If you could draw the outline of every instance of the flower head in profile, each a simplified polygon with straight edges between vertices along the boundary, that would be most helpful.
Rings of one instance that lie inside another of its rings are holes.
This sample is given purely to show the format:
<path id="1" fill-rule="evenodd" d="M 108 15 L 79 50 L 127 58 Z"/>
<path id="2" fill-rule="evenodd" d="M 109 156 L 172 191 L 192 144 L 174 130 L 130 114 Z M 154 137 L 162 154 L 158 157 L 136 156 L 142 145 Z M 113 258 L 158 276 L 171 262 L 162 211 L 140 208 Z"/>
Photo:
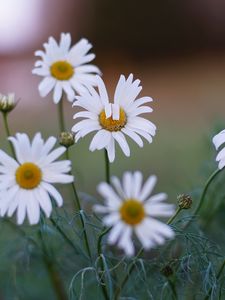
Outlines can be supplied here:
<path id="1" fill-rule="evenodd" d="M 52 90 L 54 90 L 53 95 L 53 99 L 56 104 L 61 100 L 63 91 L 65 92 L 69 101 L 72 102 L 75 97 L 75 92 L 80 94 L 81 92 L 85 90 L 87 85 L 95 85 L 95 75 L 100 73 L 99 69 L 95 66 L 89 63 L 96 57 L 93 53 L 88 54 L 88 51 L 93 47 L 86 39 L 82 39 L 71 48 L 71 35 L 68 33 L 62 33 L 59 45 L 53 37 L 49 37 L 48 43 L 44 43 L 45 52 L 41 50 L 36 51 L 35 55 L 42 58 L 35 63 L 35 67 L 32 72 L 40 76 L 44 77 L 39 86 L 39 91 L 41 96 L 44 97 Z"/>
<path id="2" fill-rule="evenodd" d="M 225 142 L 225 130 L 220 131 L 218 134 L 213 137 L 213 143 L 217 151 Z M 218 163 L 218 168 L 220 169 L 224 168 L 225 164 L 225 147 L 223 147 L 219 152 L 216 157 L 216 161 L 220 163 Z"/>
<path id="3" fill-rule="evenodd" d="M 124 172 L 122 184 L 117 177 L 112 177 L 111 180 L 112 186 L 104 182 L 98 185 L 98 191 L 105 200 L 105 205 L 95 205 L 93 210 L 96 212 L 106 214 L 102 222 L 107 226 L 112 227 L 108 237 L 108 241 L 111 245 L 117 243 L 119 247 L 123 249 L 128 256 L 134 255 L 134 247 L 132 239 L 134 233 L 146 250 L 164 243 L 166 238 L 170 239 L 174 237 L 174 233 L 171 227 L 154 218 L 157 217 L 170 217 L 174 212 L 174 206 L 163 202 L 167 197 L 166 193 L 162 193 L 151 195 L 153 189 L 156 183 L 156 176 L 150 176 L 143 186 L 142 185 L 143 178 L 141 172 L 137 171 L 132 174 L 131 172 Z"/>
<path id="4" fill-rule="evenodd" d="M 8 113 L 15 108 L 15 107 L 17 103 L 15 100 L 15 95 L 14 93 L 10 93 L 7 95 L 0 94 L 0 111 L 4 113 Z"/>
<path id="5" fill-rule="evenodd" d="M 98 93 L 94 88 L 90 87 L 88 92 L 76 97 L 77 101 L 74 102 L 74 106 L 80 107 L 85 110 L 79 112 L 74 115 L 74 119 L 79 118 L 85 118 L 85 120 L 80 121 L 73 126 L 72 130 L 75 134 L 75 140 L 76 142 L 90 132 L 97 131 L 92 140 L 90 146 L 90 151 L 99 150 L 104 148 L 107 150 L 109 161 L 113 162 L 115 158 L 115 141 L 117 142 L 126 156 L 130 156 L 130 149 L 125 136 L 129 137 L 141 147 L 143 147 L 142 137 L 146 139 L 150 144 L 152 141 L 152 136 L 155 136 L 156 126 L 151 122 L 139 115 L 152 112 L 152 108 L 143 105 L 152 101 L 151 97 L 145 97 L 137 98 L 142 89 L 140 85 L 140 80 L 133 81 L 133 76 L 131 73 L 127 79 L 122 75 L 121 75 L 115 91 L 112 103 L 109 100 L 108 94 L 104 83 L 100 77 L 96 76 L 98 91 Z"/>
<path id="6" fill-rule="evenodd" d="M 55 200 L 59 207 L 64 203 L 61 195 L 52 184 L 57 183 L 69 183 L 73 181 L 73 176 L 67 174 L 71 169 L 71 164 L 70 160 L 54 161 L 66 151 L 66 147 L 60 147 L 54 150 L 52 150 L 56 142 L 56 138 L 50 136 L 45 143 L 40 133 L 36 134 L 31 142 L 26 134 L 17 133 L 15 137 L 10 137 L 9 139 L 13 146 L 16 158 L 15 160 L 0 149 L 0 191 L 2 195 L 0 202 L 0 215 L 5 217 L 6 213 L 10 218 L 17 209 L 17 223 L 22 224 L 27 214 L 30 224 L 38 224 L 40 217 L 40 208 L 48 218 L 52 211 L 52 206 L 51 197 Z"/>

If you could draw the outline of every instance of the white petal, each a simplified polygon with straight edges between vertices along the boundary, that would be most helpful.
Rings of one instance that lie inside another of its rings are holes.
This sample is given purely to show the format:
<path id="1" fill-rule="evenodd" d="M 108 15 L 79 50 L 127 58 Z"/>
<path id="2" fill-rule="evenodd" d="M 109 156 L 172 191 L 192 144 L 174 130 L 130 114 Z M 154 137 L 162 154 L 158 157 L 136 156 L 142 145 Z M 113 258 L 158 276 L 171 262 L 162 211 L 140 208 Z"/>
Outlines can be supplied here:
<path id="1" fill-rule="evenodd" d="M 133 243 L 131 239 L 132 233 L 132 228 L 128 226 L 126 226 L 123 231 L 120 237 L 119 241 L 118 246 L 124 250 L 127 256 L 131 256 L 134 255 L 134 247 Z"/>
<path id="2" fill-rule="evenodd" d="M 142 184 L 143 177 L 141 172 L 137 171 L 133 174 L 133 182 L 134 180 L 133 188 L 133 192 L 132 197 L 135 199 L 139 199 L 140 195 L 140 192 Z"/>
<path id="3" fill-rule="evenodd" d="M 123 152 L 126 156 L 130 156 L 130 149 L 128 144 L 123 134 L 124 133 L 117 131 L 119 132 L 112 132 L 112 134 L 113 138 L 117 141 L 121 148 Z"/>
<path id="4" fill-rule="evenodd" d="M 44 97 L 48 95 L 51 90 L 52 90 L 56 83 L 56 80 L 54 78 L 50 77 L 45 77 L 41 82 L 38 87 L 41 97 Z"/>
<path id="5" fill-rule="evenodd" d="M 111 138 L 109 143 L 107 147 L 106 148 L 109 160 L 111 163 L 114 161 L 115 157 L 115 142 L 113 137 L 112 136 L 111 134 Z"/>
<path id="6" fill-rule="evenodd" d="M 62 86 L 64 91 L 66 92 L 68 100 L 71 102 L 75 99 L 75 94 L 70 84 L 66 81 L 64 81 Z"/>
<path id="7" fill-rule="evenodd" d="M 150 202 L 145 204 L 145 210 L 148 215 L 152 217 L 169 217 L 173 215 L 174 211 L 174 206 L 170 204 L 151 204 Z"/>
<path id="8" fill-rule="evenodd" d="M 38 223 L 40 218 L 40 208 L 38 202 L 35 197 L 35 193 L 34 195 L 33 191 L 30 191 L 26 193 L 27 201 L 27 212 L 28 218 L 30 225 L 33 225 Z"/>
<path id="9" fill-rule="evenodd" d="M 114 186 L 116 191 L 121 198 L 124 199 L 126 198 L 126 196 L 121 184 L 119 179 L 115 176 L 112 176 L 110 180 L 113 186 Z"/>
<path id="10" fill-rule="evenodd" d="M 51 214 L 52 210 L 52 205 L 51 200 L 48 194 L 44 188 L 40 187 L 34 191 L 37 202 L 38 201 L 41 208 L 44 212 L 46 216 L 47 217 L 49 218 Z"/>
<path id="11" fill-rule="evenodd" d="M 47 182 L 42 182 L 41 185 L 42 188 L 44 189 L 54 198 L 56 202 L 59 207 L 62 206 L 63 202 L 63 199 L 59 192 L 57 191 L 55 187 L 50 184 L 46 183 Z"/>
<path id="12" fill-rule="evenodd" d="M 127 135 L 141 147 L 143 147 L 143 142 L 141 138 L 133 131 L 128 128 L 124 127 L 121 131 L 125 134 Z"/>
<path id="13" fill-rule="evenodd" d="M 109 132 L 103 129 L 103 130 L 98 131 L 93 138 L 90 145 L 89 150 L 92 151 L 97 150 L 95 149 L 100 150 L 104 148 L 110 143 L 111 135 Z"/>
<path id="14" fill-rule="evenodd" d="M 104 83 L 100 76 L 96 75 L 96 80 L 100 96 L 101 100 L 103 104 L 107 104 L 109 101 L 108 94 Z"/>
<path id="15" fill-rule="evenodd" d="M 0 163 L 5 166 L 9 169 L 13 171 L 20 165 L 12 158 L 3 151 L 0 148 Z"/>
<path id="16" fill-rule="evenodd" d="M 122 232 L 124 228 L 124 226 L 122 222 L 118 222 L 110 231 L 108 238 L 108 239 L 109 244 L 115 244 Z"/>
<path id="17" fill-rule="evenodd" d="M 213 141 L 214 144 L 216 149 L 218 149 L 225 141 L 225 130 L 222 130 L 222 131 L 218 133 L 218 134 L 214 136 L 212 141 Z"/>
<path id="18" fill-rule="evenodd" d="M 58 81 L 55 86 L 53 96 L 53 100 L 55 104 L 58 104 L 62 97 L 63 88 L 62 83 Z"/>
<path id="19" fill-rule="evenodd" d="M 153 175 L 148 178 L 148 179 L 145 183 L 140 193 L 139 199 L 142 201 L 144 201 L 152 192 L 155 185 L 157 181 L 157 177 Z"/>
<path id="20" fill-rule="evenodd" d="M 146 199 L 146 204 L 147 202 L 152 203 L 158 203 L 163 201 L 167 199 L 167 194 L 165 193 L 158 193 L 158 194 L 151 196 L 147 201 Z"/>
<path id="21" fill-rule="evenodd" d="M 117 212 L 112 212 L 106 216 L 102 219 L 103 223 L 107 226 L 111 226 L 117 223 L 120 219 L 120 214 Z"/>
<path id="22" fill-rule="evenodd" d="M 111 201 L 110 206 L 117 208 L 117 207 L 121 205 L 121 200 L 117 194 L 115 192 L 110 185 L 104 182 L 101 182 L 97 187 L 97 191 L 105 198 L 110 200 Z"/>
<path id="23" fill-rule="evenodd" d="M 133 176 L 131 172 L 125 172 L 123 176 L 123 187 L 126 197 L 127 198 L 131 198 L 132 194 L 132 190 L 133 186 L 132 187 L 133 181 Z"/>

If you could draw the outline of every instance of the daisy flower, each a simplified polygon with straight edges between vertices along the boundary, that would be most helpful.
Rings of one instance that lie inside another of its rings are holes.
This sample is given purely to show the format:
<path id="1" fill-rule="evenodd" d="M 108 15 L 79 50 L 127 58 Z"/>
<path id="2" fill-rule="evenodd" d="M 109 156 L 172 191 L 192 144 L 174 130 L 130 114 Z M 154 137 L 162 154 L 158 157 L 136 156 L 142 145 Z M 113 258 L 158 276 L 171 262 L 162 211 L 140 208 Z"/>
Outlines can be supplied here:
<path id="1" fill-rule="evenodd" d="M 143 186 L 142 185 L 143 176 L 138 170 L 132 174 L 131 172 L 124 172 L 122 184 L 117 177 L 112 177 L 111 180 L 112 186 L 104 182 L 99 184 L 97 188 L 98 191 L 105 200 L 105 205 L 95 205 L 93 208 L 95 212 L 107 214 L 103 219 L 103 223 L 107 226 L 112 227 L 109 234 L 108 239 L 109 244 L 113 244 L 117 243 L 119 247 L 123 249 L 128 256 L 134 255 L 134 246 L 132 240 L 133 233 L 135 234 L 145 249 L 150 249 L 158 244 L 161 245 L 164 243 L 166 238 L 170 239 L 174 237 L 174 233 L 171 227 L 154 218 L 157 217 L 170 217 L 174 212 L 174 205 L 162 203 L 167 197 L 166 193 L 162 193 L 151 195 L 153 189 L 156 183 L 157 179 L 154 175 L 150 176 Z"/>
<path id="2" fill-rule="evenodd" d="M 40 218 L 40 208 L 48 218 L 52 211 L 52 207 L 51 198 L 54 198 L 59 207 L 64 203 L 61 195 L 52 184 L 57 183 L 67 184 L 73 181 L 73 176 L 67 174 L 71 169 L 71 160 L 54 161 L 66 151 L 66 147 L 60 147 L 52 151 L 56 141 L 56 137 L 49 137 L 45 143 L 39 133 L 36 134 L 31 142 L 26 134 L 17 133 L 15 137 L 8 137 L 15 151 L 16 159 L 14 159 L 0 149 L 0 193 L 3 195 L 0 200 L 0 214 L 2 217 L 7 214 L 10 218 L 17 209 L 17 223 L 22 224 L 27 214 L 27 216 L 31 225 L 38 223 Z"/>
<path id="3" fill-rule="evenodd" d="M 96 75 L 96 80 L 98 89 L 98 93 L 94 88 L 90 87 L 88 92 L 76 97 L 77 101 L 72 104 L 86 110 L 76 113 L 73 118 L 85 118 L 85 120 L 80 121 L 72 127 L 72 131 L 76 133 L 75 138 L 76 142 L 90 132 L 97 131 L 93 138 L 89 147 L 90 151 L 99 150 L 104 148 L 107 150 L 109 161 L 113 162 L 115 158 L 115 141 L 117 142 L 126 156 L 130 156 L 130 149 L 126 139 L 125 135 L 129 137 L 141 147 L 143 147 L 142 137 L 146 139 L 149 143 L 153 142 L 151 137 L 155 135 L 156 127 L 153 123 L 146 119 L 138 115 L 152 112 L 152 108 L 142 105 L 153 100 L 149 97 L 145 97 L 137 98 L 142 89 L 140 85 L 140 80 L 133 81 L 133 74 L 130 74 L 127 80 L 123 75 L 121 75 L 115 90 L 113 99 L 113 103 L 110 103 L 107 91 L 104 83 L 100 77 Z"/>
<path id="4" fill-rule="evenodd" d="M 81 92 L 85 90 L 87 85 L 95 85 L 95 74 L 100 74 L 99 68 L 89 63 L 95 58 L 95 54 L 87 54 L 92 47 L 92 45 L 86 39 L 82 39 L 70 49 L 71 43 L 71 34 L 62 32 L 59 45 L 53 37 L 49 37 L 48 43 L 44 43 L 45 52 L 41 50 L 36 51 L 34 55 L 42 57 L 36 63 L 32 73 L 44 77 L 39 86 L 39 91 L 41 96 L 44 97 L 52 90 L 54 90 L 53 95 L 54 103 L 58 103 L 62 97 L 63 90 L 65 92 L 69 101 L 72 102 L 75 97 L 75 92 L 80 94 Z"/>
<path id="5" fill-rule="evenodd" d="M 220 131 L 218 134 L 213 137 L 213 143 L 217 151 L 219 149 L 221 145 L 225 143 L 225 130 Z M 219 152 L 217 156 L 216 157 L 216 161 L 219 162 L 218 167 L 220 169 L 224 168 L 225 164 L 225 147 L 223 147 Z"/>

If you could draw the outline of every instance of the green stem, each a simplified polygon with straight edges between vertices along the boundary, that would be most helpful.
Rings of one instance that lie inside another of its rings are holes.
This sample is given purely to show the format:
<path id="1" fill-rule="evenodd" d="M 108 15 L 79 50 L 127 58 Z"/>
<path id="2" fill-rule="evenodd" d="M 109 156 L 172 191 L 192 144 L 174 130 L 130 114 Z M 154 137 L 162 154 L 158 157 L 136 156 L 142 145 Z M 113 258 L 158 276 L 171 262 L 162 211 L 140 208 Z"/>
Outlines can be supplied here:
<path id="1" fill-rule="evenodd" d="M 102 250 L 101 246 L 102 238 L 110 231 L 111 227 L 107 228 L 105 228 L 101 233 L 98 238 L 97 248 L 98 254 L 98 256 L 100 260 L 100 267 L 102 272 L 104 272 L 104 265 L 102 257 Z M 109 299 L 107 290 L 105 282 L 103 280 L 103 284 L 101 284 L 103 294 L 105 299 Z M 100 281 L 102 281 L 101 279 Z"/>
<path id="2" fill-rule="evenodd" d="M 105 161 L 105 167 L 106 181 L 109 185 L 110 183 L 110 163 L 108 157 L 107 151 L 108 150 L 104 149 Z"/>
<path id="3" fill-rule="evenodd" d="M 7 137 L 10 137 L 11 135 L 8 123 L 8 115 L 7 113 L 3 113 L 3 121 Z M 9 142 L 10 147 L 11 151 L 13 157 L 15 158 L 15 152 L 12 144 Z"/>
<path id="4" fill-rule="evenodd" d="M 43 255 L 42 253 L 43 259 L 43 261 L 45 265 L 55 291 L 58 300 L 67 300 L 68 298 L 65 291 L 64 287 L 59 274 L 56 269 L 52 260 L 48 255 L 46 246 L 44 242 L 42 231 L 42 228 L 40 228 L 39 233 L 39 235 L 42 247 Z"/>
<path id="5" fill-rule="evenodd" d="M 178 299 L 177 294 L 176 287 L 174 283 L 174 282 L 169 279 L 168 278 L 168 282 L 171 288 L 173 294 L 173 298 L 176 300 Z"/>
<path id="6" fill-rule="evenodd" d="M 222 273 L 225 266 L 225 260 L 224 260 L 218 272 L 216 277 L 217 281 L 219 280 L 220 276 Z M 207 295 L 204 299 L 204 300 L 208 300 L 211 294 L 212 290 L 212 288 L 211 288 Z"/>
<path id="7" fill-rule="evenodd" d="M 126 275 L 122 281 L 121 285 L 116 289 L 114 297 L 114 300 L 118 300 L 120 297 L 120 295 L 122 291 L 130 276 L 134 270 L 135 268 L 135 264 L 136 262 L 142 254 L 144 250 L 145 249 L 141 248 L 138 253 L 135 257 Z"/>
<path id="8" fill-rule="evenodd" d="M 217 169 L 217 170 L 213 172 L 206 182 L 206 183 L 202 192 L 198 205 L 195 210 L 193 214 L 194 216 L 198 214 L 202 206 L 206 195 L 209 187 L 210 185 L 216 177 L 223 169 Z M 185 229 L 190 225 L 191 221 L 190 219 L 189 222 L 187 222 L 183 229 Z"/>
<path id="9" fill-rule="evenodd" d="M 74 195 L 75 201 L 76 206 L 79 212 L 80 219 L 84 234 L 84 240 L 85 244 L 88 254 L 89 257 L 92 262 L 92 257 L 90 248 L 88 240 L 87 232 L 85 226 L 85 224 L 82 213 L 82 208 L 81 206 L 79 197 L 77 192 L 76 187 L 74 182 L 72 182 L 71 185 Z M 69 161 L 70 160 L 68 148 L 67 147 L 66 153 L 66 157 Z M 72 172 L 69 173 L 72 175 Z"/>
<path id="10" fill-rule="evenodd" d="M 102 238 L 110 231 L 112 227 L 107 227 L 109 228 L 105 228 L 101 233 L 98 238 L 97 247 L 98 254 L 99 256 L 102 252 L 101 246 Z"/>
<path id="11" fill-rule="evenodd" d="M 171 224 L 176 217 L 180 212 L 182 209 L 183 208 L 178 207 L 174 214 L 167 222 L 168 225 Z"/>
<path id="12" fill-rule="evenodd" d="M 58 106 L 58 118 L 59 122 L 60 132 L 65 132 L 65 124 L 63 112 L 63 96 L 60 101 L 57 106 Z"/>

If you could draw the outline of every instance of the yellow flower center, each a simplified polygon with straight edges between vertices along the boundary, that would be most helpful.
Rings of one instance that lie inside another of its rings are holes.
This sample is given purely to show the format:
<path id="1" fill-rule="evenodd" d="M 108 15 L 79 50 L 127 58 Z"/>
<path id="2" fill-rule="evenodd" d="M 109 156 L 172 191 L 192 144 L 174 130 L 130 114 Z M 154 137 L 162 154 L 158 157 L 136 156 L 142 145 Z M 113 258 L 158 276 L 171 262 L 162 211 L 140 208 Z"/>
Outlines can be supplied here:
<path id="1" fill-rule="evenodd" d="M 16 181 L 18 185 L 22 188 L 27 189 L 33 189 L 37 187 L 40 183 L 42 179 L 42 173 L 39 167 L 32 163 L 28 162 L 21 165 L 17 168 L 15 176 L 16 176 Z"/>
<path id="2" fill-rule="evenodd" d="M 74 73 L 74 69 L 72 65 L 66 61 L 57 61 L 51 65 L 50 70 L 52 76 L 59 80 L 68 80 L 72 77 Z"/>
<path id="3" fill-rule="evenodd" d="M 144 207 L 142 203 L 135 199 L 128 199 L 121 205 L 119 212 L 120 210 L 121 219 L 126 223 L 130 225 L 134 226 L 140 223 L 141 223 L 145 216 L 145 212 Z"/>
<path id="4" fill-rule="evenodd" d="M 112 132 L 113 131 L 119 131 L 126 125 L 127 119 L 126 115 L 123 109 L 121 107 L 120 109 L 119 120 L 113 120 L 113 118 L 112 117 L 106 118 L 106 115 L 104 110 L 102 110 L 99 116 L 99 121 L 101 126 L 105 129 Z"/>

